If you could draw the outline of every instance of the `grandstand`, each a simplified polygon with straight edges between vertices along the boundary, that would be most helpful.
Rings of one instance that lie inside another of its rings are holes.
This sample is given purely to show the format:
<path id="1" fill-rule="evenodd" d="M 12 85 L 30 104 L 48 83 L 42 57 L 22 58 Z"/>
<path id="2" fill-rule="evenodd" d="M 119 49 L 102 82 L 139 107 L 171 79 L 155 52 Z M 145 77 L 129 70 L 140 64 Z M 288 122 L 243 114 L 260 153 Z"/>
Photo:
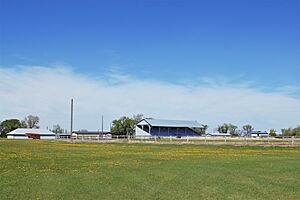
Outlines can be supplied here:
<path id="1" fill-rule="evenodd" d="M 192 121 L 172 120 L 167 120 L 148 118 L 146 118 L 142 120 L 136 125 L 135 131 L 135 135 L 137 138 L 142 137 L 150 137 L 154 136 L 161 137 L 178 137 L 195 136 L 199 136 L 199 133 L 196 132 L 196 129 L 200 129 L 204 127 L 196 121 Z"/>

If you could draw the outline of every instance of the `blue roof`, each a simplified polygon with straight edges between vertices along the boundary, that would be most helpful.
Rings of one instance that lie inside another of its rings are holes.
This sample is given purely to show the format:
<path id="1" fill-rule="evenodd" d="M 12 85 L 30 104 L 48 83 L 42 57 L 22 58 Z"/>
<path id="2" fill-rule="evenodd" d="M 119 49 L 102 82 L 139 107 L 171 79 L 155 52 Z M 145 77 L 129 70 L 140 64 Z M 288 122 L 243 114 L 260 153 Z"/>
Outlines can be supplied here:
<path id="1" fill-rule="evenodd" d="M 138 125 L 143 122 L 147 122 L 150 126 L 165 127 L 181 127 L 198 128 L 202 128 L 203 126 L 196 121 L 192 121 L 176 120 L 169 120 L 161 119 L 145 118 L 139 123 L 138 124 Z"/>

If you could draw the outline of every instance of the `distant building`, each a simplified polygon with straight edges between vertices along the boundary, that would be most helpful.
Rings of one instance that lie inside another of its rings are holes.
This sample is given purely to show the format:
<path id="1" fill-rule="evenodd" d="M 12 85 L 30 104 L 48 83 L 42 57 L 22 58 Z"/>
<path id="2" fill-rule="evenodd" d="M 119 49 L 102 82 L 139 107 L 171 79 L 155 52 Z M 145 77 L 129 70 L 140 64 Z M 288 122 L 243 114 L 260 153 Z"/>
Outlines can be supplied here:
<path id="1" fill-rule="evenodd" d="M 135 131 L 135 135 L 137 138 L 140 137 L 149 137 L 153 136 L 164 137 L 176 137 L 195 136 L 199 136 L 200 134 L 196 132 L 196 129 L 199 129 L 204 127 L 196 121 L 192 121 L 172 120 L 166 120 L 158 119 L 146 118 L 142 120 L 136 125 Z"/>
<path id="2" fill-rule="evenodd" d="M 253 131 L 250 133 L 251 137 L 267 137 L 270 135 L 266 132 L 258 131 Z"/>
<path id="3" fill-rule="evenodd" d="M 107 139 L 111 138 L 111 132 L 106 132 L 96 131 L 80 130 L 78 131 L 73 131 L 72 134 L 72 138 L 99 138 L 97 137 L 102 138 L 107 138 Z"/>
<path id="4" fill-rule="evenodd" d="M 58 136 L 58 138 L 64 139 L 68 139 L 71 138 L 71 134 L 67 133 L 59 133 Z"/>
<path id="5" fill-rule="evenodd" d="M 47 130 L 37 129 L 18 128 L 8 133 L 7 134 L 7 138 L 10 139 L 56 139 L 56 134 L 52 132 Z"/>
<path id="6" fill-rule="evenodd" d="M 205 135 L 209 136 L 218 137 L 218 136 L 223 137 L 227 137 L 232 135 L 228 133 L 208 133 Z"/>

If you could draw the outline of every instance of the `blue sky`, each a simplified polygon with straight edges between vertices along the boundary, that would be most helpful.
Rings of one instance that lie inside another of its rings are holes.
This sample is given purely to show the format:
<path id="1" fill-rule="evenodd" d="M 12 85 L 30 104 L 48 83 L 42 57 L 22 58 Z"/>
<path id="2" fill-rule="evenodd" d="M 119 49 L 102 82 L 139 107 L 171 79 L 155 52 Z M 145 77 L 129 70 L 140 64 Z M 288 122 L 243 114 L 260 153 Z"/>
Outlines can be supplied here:
<path id="1" fill-rule="evenodd" d="M 7 66 L 22 64 L 34 65 L 65 64 L 71 65 L 78 72 L 94 74 L 105 72 L 113 67 L 125 73 L 133 74 L 139 77 L 171 81 L 186 80 L 192 80 L 199 76 L 204 77 L 221 76 L 235 79 L 255 81 L 271 88 L 283 85 L 300 85 L 300 2 L 296 0 L 261 0 L 197 1 L 167 0 L 123 1 L 88 1 L 49 1 L 31 0 L 25 1 L 1 0 L 0 14 L 1 34 L 1 56 L 0 65 Z"/>
<path id="2" fill-rule="evenodd" d="M 94 80 L 105 79 L 110 76 L 153 81 L 164 82 L 181 86 L 209 84 L 226 85 L 238 87 L 247 85 L 253 89 L 265 92 L 279 92 L 286 93 L 293 98 L 300 99 L 300 0 L 200 0 L 196 1 L 186 0 L 109 0 L 105 1 L 87 0 L 82 1 L 60 0 L 0 0 L 0 68 L 8 70 L 22 64 L 22 70 L 36 66 L 40 66 L 56 70 L 58 65 L 70 69 L 74 75 L 82 75 Z M 15 116 L 12 110 L 9 116 Z"/>

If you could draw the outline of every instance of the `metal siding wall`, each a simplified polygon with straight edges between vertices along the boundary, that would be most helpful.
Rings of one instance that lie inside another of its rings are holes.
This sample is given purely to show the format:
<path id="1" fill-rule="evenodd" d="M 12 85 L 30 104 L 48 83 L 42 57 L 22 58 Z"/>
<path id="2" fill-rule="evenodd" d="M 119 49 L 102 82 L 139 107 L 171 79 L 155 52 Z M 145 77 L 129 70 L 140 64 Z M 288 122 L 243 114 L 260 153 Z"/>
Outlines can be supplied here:
<path id="1" fill-rule="evenodd" d="M 56 139 L 56 136 L 40 136 L 40 139 Z"/>
<path id="2" fill-rule="evenodd" d="M 135 132 L 135 136 L 138 137 L 149 136 L 147 137 L 151 136 L 148 132 L 144 131 L 143 130 L 136 126 Z"/>

